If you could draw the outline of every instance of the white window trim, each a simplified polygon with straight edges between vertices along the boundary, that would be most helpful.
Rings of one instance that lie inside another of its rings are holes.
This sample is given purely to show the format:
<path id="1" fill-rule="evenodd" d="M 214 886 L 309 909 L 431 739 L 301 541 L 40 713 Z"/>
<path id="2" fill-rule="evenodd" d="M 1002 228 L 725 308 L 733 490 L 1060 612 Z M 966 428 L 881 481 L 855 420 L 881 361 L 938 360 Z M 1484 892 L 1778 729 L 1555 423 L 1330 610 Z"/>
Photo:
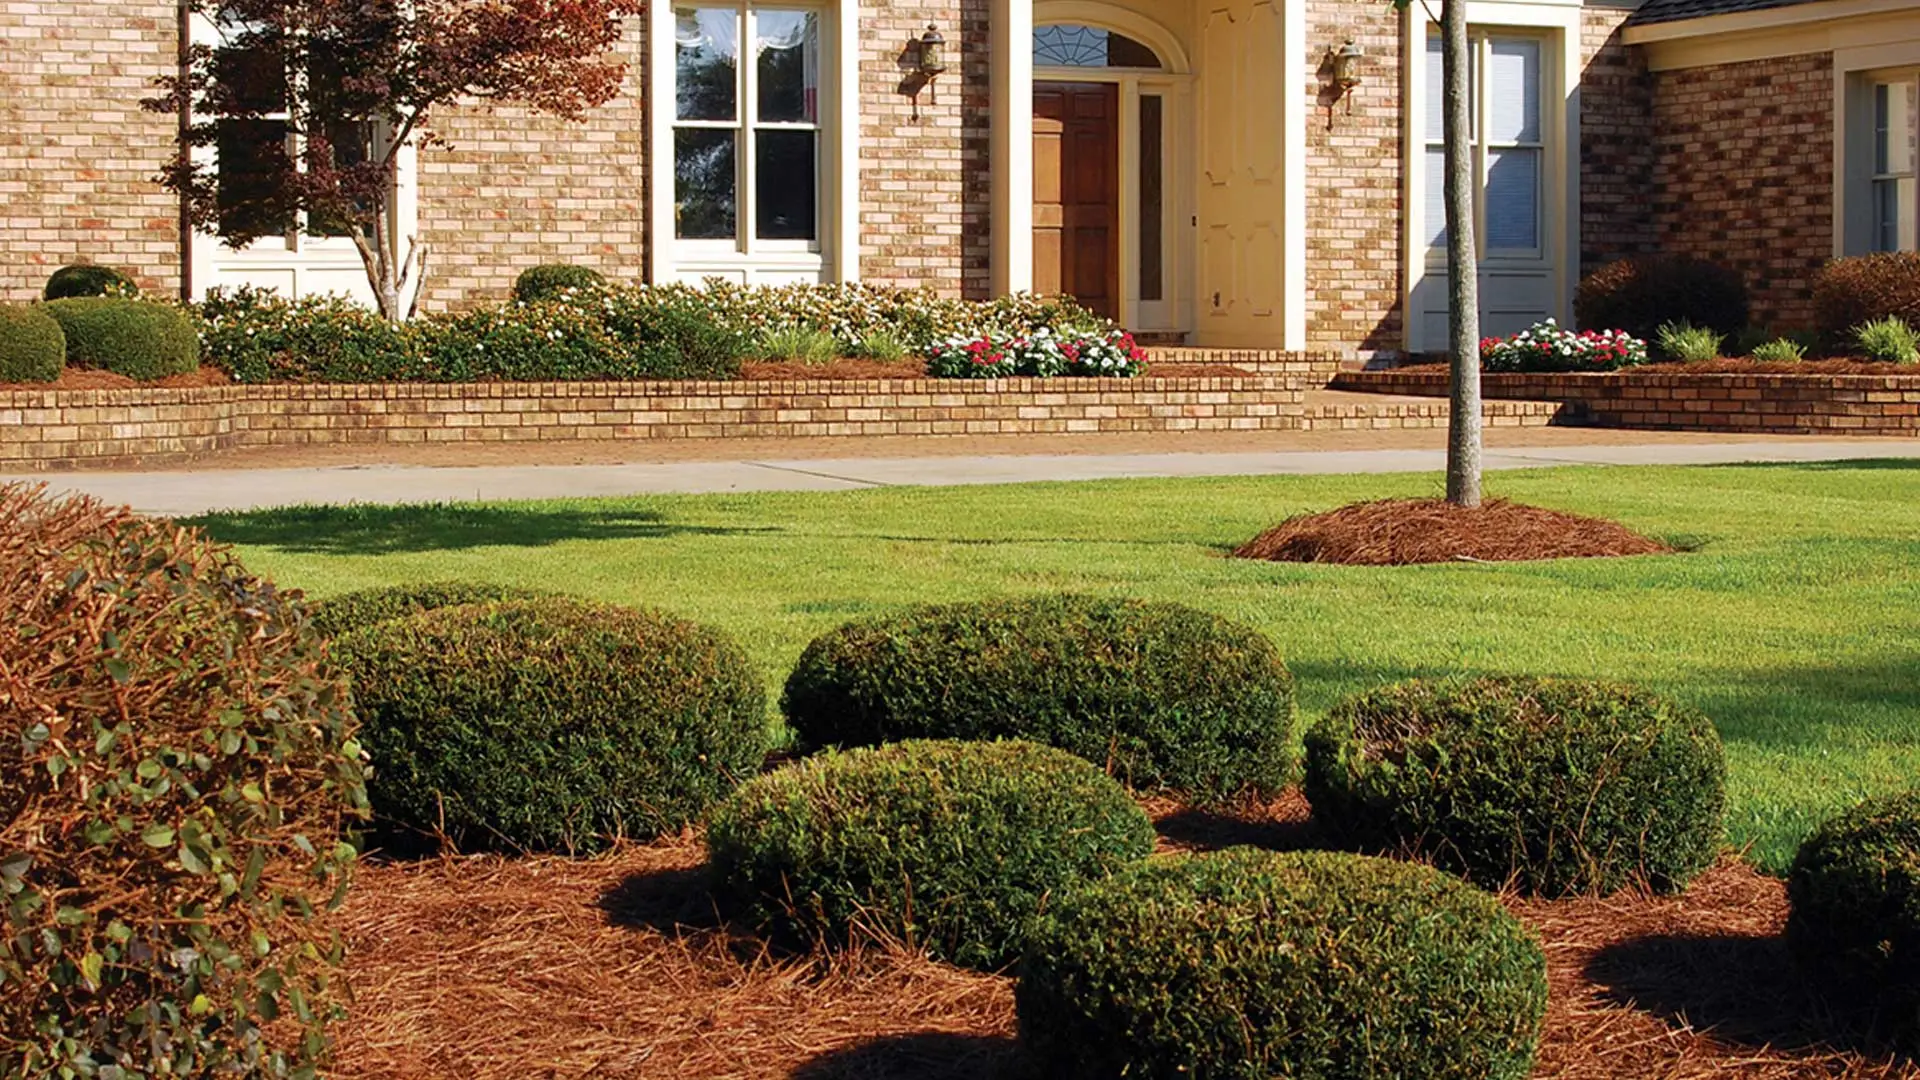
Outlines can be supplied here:
<path id="1" fill-rule="evenodd" d="M 293 272 L 296 283 L 303 272 L 356 272 L 356 298 L 370 303 L 373 287 L 364 281 L 365 263 L 350 238 L 296 235 L 290 239 L 263 237 L 240 249 L 227 248 L 217 234 L 195 228 L 187 252 L 194 301 L 203 300 L 210 288 L 257 273 Z M 406 246 L 419 232 L 417 147 L 409 142 L 398 153 L 395 190 L 389 204 L 389 221 L 404 257 Z M 203 13 L 191 16 L 191 38 L 195 45 L 217 46 L 222 41 L 216 25 Z M 192 150 L 195 165 L 217 166 L 217 148 L 205 145 Z M 400 298 L 403 311 L 410 305 L 422 279 L 416 275 Z M 303 296 L 309 291 L 296 288 Z"/>
<path id="2" fill-rule="evenodd" d="M 1559 249 L 1543 255 L 1555 303 L 1549 314 L 1564 323 L 1571 322 L 1571 299 L 1580 257 L 1579 119 L 1580 91 L 1578 76 L 1582 69 L 1582 7 L 1575 3 L 1509 3 L 1502 0 L 1470 0 L 1466 16 L 1473 30 L 1535 32 L 1543 37 L 1542 104 L 1541 121 L 1544 144 L 1561 152 L 1543 154 L 1541 185 L 1541 239 L 1558 242 Z M 1423 210 L 1425 195 L 1426 38 L 1430 24 L 1421 5 L 1413 4 L 1403 16 L 1405 106 L 1402 111 L 1402 161 L 1404 221 L 1402 263 L 1406 270 L 1402 281 L 1403 345 L 1409 352 L 1425 352 L 1443 345 L 1423 341 L 1421 319 L 1415 308 L 1415 292 L 1434 270 L 1429 266 Z"/>
<path id="3" fill-rule="evenodd" d="M 1874 132 L 1870 92 L 1874 80 L 1912 75 L 1920 78 L 1920 25 L 1908 27 L 1906 39 L 1833 51 L 1832 255 L 1836 257 L 1863 254 L 1872 250 L 1871 176 Z"/>
<path id="4" fill-rule="evenodd" d="M 859 0 L 839 0 L 817 7 L 821 15 L 821 100 L 816 128 L 820 131 L 819 190 L 816 196 L 819 241 L 755 241 L 743 252 L 730 240 L 679 240 L 674 216 L 674 143 L 677 60 L 674 4 L 655 2 L 648 7 L 649 224 L 648 281 L 666 283 L 709 274 L 772 272 L 799 276 L 816 275 L 823 281 L 854 282 L 860 281 L 859 200 Z M 763 6 L 790 10 L 813 6 L 803 2 L 774 2 Z M 750 46 L 743 29 L 741 64 L 751 67 Z M 747 122 L 751 101 L 740 101 L 740 122 Z M 759 5 L 740 3 L 743 12 Z"/>

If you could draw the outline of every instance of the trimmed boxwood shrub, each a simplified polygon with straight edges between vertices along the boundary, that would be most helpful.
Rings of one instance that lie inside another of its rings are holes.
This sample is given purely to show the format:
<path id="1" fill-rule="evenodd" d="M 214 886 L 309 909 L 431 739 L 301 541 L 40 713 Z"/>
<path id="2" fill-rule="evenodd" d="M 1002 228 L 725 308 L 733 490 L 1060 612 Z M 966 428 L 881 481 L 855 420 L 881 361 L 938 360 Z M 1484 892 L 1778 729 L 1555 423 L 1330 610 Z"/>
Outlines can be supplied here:
<path id="1" fill-rule="evenodd" d="M 78 297 L 111 296 L 133 297 L 138 295 L 137 287 L 131 278 L 115 268 L 88 264 L 62 266 L 50 276 L 44 288 L 43 299 L 50 300 Z"/>
<path id="2" fill-rule="evenodd" d="M 66 348 L 64 334 L 58 322 L 39 305 L 0 305 L 0 383 L 52 382 L 58 379 L 64 366 Z"/>
<path id="3" fill-rule="evenodd" d="M 1822 825 L 1800 848 L 1787 883 L 1792 909 L 1785 933 L 1799 960 L 1828 986 L 1847 996 L 1874 997 L 1895 1038 L 1920 1049 L 1920 790 L 1869 800 Z"/>
<path id="4" fill-rule="evenodd" d="M 66 363 L 72 367 L 105 370 L 143 381 L 197 370 L 199 347 L 197 330 L 189 316 L 179 308 L 160 303 L 112 297 L 85 297 L 50 301 L 42 306 L 61 324 L 67 346 Z"/>
<path id="5" fill-rule="evenodd" d="M 1628 258 L 1605 264 L 1580 280 L 1573 301 L 1579 330 L 1623 330 L 1641 340 L 1653 340 L 1662 324 L 1686 322 L 1730 337 L 1746 327 L 1750 312 L 1747 289 L 1739 273 L 1709 261 L 1682 256 L 1662 255 Z"/>
<path id="6" fill-rule="evenodd" d="M 344 836 L 364 815 L 363 763 L 346 686 L 326 663 L 295 600 L 245 571 L 228 549 L 191 530 L 82 498 L 51 499 L 34 485 L 8 485 L 0 494 L 0 743 L 6 747 L 0 779 L 0 1077 L 311 1077 L 328 1052 L 327 1030 L 347 1006 L 338 923 L 329 914 L 343 898 L 356 855 Z"/>
<path id="7" fill-rule="evenodd" d="M 729 913 L 787 943 L 845 942 L 860 932 L 898 938 L 954 963 L 993 971 L 1016 959 L 1032 919 L 1055 892 L 1084 877 L 1097 876 L 1151 853 L 1155 835 L 1149 819 L 1118 784 L 1085 761 L 1057 749 L 1019 741 L 980 743 L 914 740 L 877 748 L 826 753 L 746 783 L 712 813 L 707 835 L 718 895 Z"/>
<path id="8" fill-rule="evenodd" d="M 1520 1080 L 1532 1067 L 1548 991 L 1544 958 L 1538 943 L 1492 896 L 1427 866 L 1328 852 L 1278 854 L 1240 847 L 1212 854 L 1155 859 L 1063 893 L 1032 934 L 1015 989 L 1021 1039 L 1044 1076 L 1061 1080 L 1191 1076 L 1220 1080 L 1265 1080 L 1275 1077 Z"/>
<path id="9" fill-rule="evenodd" d="M 1827 345 L 1850 352 L 1856 327 L 1888 318 L 1898 318 L 1911 326 L 1920 327 L 1920 252 L 1885 252 L 1831 260 L 1814 278 L 1812 298 L 1817 329 Z"/>
<path id="10" fill-rule="evenodd" d="M 309 625 L 318 633 L 331 636 L 424 611 L 466 604 L 539 599 L 551 595 L 535 590 L 485 583 L 454 581 L 437 581 L 373 587 L 349 592 L 309 604 Z"/>
<path id="11" fill-rule="evenodd" d="M 532 302 L 558 298 L 568 290 L 585 290 L 596 289 L 606 284 L 605 277 L 589 267 L 567 264 L 543 264 L 526 269 L 519 274 L 513 287 L 513 298 L 522 302 Z"/>
<path id="12" fill-rule="evenodd" d="M 1705 716 L 1633 687 L 1586 681 L 1493 677 L 1470 680 L 1413 681 L 1354 696 L 1340 703 L 1306 735 L 1306 790 L 1318 823 L 1362 849 L 1418 852 L 1444 868 L 1495 889 L 1511 882 L 1535 894 L 1606 893 L 1640 880 L 1659 892 L 1677 892 L 1715 860 L 1722 844 L 1725 768 L 1720 737 Z"/>
<path id="13" fill-rule="evenodd" d="M 1027 739 L 1059 747 L 1093 761 L 1134 787 L 1180 789 L 1200 801 L 1216 801 L 1244 791 L 1276 792 L 1295 777 L 1293 682 L 1276 649 L 1258 630 L 1178 604 L 1066 595 L 925 607 L 846 625 L 811 642 L 786 683 L 783 705 L 789 724 L 806 745 L 868 745 L 904 738 Z"/>
<path id="14" fill-rule="evenodd" d="M 662 613 L 556 599 L 445 607 L 366 626 L 335 639 L 335 656 L 349 672 L 374 770 L 368 792 L 376 815 L 389 824 L 447 836 L 456 846 L 585 852 L 602 848 L 615 837 L 649 839 L 688 824 L 762 763 L 767 723 L 761 682 L 738 646 L 716 631 Z"/>

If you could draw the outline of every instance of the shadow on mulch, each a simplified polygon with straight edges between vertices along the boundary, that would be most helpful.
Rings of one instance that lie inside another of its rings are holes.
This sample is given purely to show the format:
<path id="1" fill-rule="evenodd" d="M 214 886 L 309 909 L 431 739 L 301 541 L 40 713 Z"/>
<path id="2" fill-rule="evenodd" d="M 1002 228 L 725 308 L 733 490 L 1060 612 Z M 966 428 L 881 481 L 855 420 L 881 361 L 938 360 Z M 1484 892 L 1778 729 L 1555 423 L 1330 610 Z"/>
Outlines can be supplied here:
<path id="1" fill-rule="evenodd" d="M 595 904 L 606 915 L 609 925 L 630 929 L 645 929 L 671 935 L 682 930 L 714 930 L 725 925 L 715 907 L 708 888 L 709 878 L 708 867 L 703 863 L 692 867 L 652 869 L 627 875 L 601 893 Z"/>
<path id="2" fill-rule="evenodd" d="M 1910 1056 L 1903 1056 L 1881 1033 L 1879 1019 L 1871 1010 L 1836 1002 L 1819 992 L 1794 962 L 1782 938 L 1777 935 L 1721 934 L 1655 934 L 1618 941 L 1595 952 L 1582 972 L 1595 986 L 1600 999 L 1649 1013 L 1674 1027 L 1711 1033 L 1720 1042 L 1777 1051 L 1852 1054 L 1909 1065 L 1918 1063 Z"/>
<path id="3" fill-rule="evenodd" d="M 1033 1080 L 1035 1073 L 1013 1037 L 933 1031 L 922 1031 L 876 1037 L 824 1053 L 800 1065 L 790 1075 L 793 1080 Z"/>
<path id="4" fill-rule="evenodd" d="M 1167 799 L 1148 799 L 1145 804 L 1159 837 L 1161 850 L 1204 852 L 1245 845 L 1276 851 L 1308 850 L 1327 846 L 1312 823 L 1310 806 L 1296 788 L 1267 802 L 1214 808 L 1195 807 Z"/>

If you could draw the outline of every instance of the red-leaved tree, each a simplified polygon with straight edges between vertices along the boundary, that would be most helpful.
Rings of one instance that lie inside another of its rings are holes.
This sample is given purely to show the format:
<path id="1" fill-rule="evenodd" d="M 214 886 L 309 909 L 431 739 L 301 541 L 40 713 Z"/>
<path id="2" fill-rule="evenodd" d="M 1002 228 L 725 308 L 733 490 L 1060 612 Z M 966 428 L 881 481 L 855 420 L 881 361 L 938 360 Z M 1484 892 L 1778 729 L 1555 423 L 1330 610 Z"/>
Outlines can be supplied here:
<path id="1" fill-rule="evenodd" d="M 617 95 L 627 67 L 612 51 L 621 35 L 621 18 L 641 13 L 641 0 L 182 0 L 213 39 L 194 45 L 180 75 L 159 80 L 165 95 L 143 102 L 153 111 L 188 111 L 180 155 L 159 181 L 182 196 L 193 222 L 237 249 L 263 237 L 293 233 L 350 238 L 362 259 L 382 316 L 396 321 L 410 314 L 425 268 L 426 247 L 417 236 L 400 236 L 392 209 L 403 151 L 446 145 L 431 126 L 434 113 L 456 103 L 517 105 L 573 120 Z"/>

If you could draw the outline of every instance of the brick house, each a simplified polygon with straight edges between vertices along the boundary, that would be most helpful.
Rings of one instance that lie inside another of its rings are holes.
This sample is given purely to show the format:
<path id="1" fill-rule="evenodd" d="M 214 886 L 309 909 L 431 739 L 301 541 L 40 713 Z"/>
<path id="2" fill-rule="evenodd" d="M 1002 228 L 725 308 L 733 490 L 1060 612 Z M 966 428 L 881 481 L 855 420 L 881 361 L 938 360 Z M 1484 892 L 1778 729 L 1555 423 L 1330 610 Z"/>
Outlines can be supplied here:
<path id="1" fill-rule="evenodd" d="M 1382 0 L 690 0 L 657 4 L 626 28 L 627 92 L 579 125 L 507 111 L 462 110 L 439 119 L 452 148 L 421 153 L 406 167 L 396 216 L 433 251 L 424 303 L 430 310 L 500 298 L 519 269 L 541 261 L 577 261 L 623 279 L 922 283 L 970 297 L 1028 288 L 1069 290 L 1136 329 L 1201 345 L 1396 352 L 1433 350 L 1445 339 L 1443 261 L 1438 258 L 1439 53 L 1420 3 L 1400 14 Z M 1759 320 L 1786 328 L 1806 319 L 1809 274 L 1832 255 L 1915 245 L 1920 0 L 1467 0 L 1474 33 L 1485 330 L 1502 333 L 1550 315 L 1565 320 L 1580 271 L 1619 254 L 1678 250 L 1735 265 L 1748 276 Z M 357 258 L 344 241 L 292 235 L 236 252 L 182 230 L 176 201 L 151 181 L 172 150 L 175 118 L 139 111 L 152 79 L 175 68 L 184 20 L 174 0 L 0 0 L 0 297 L 29 299 L 56 265 L 82 258 L 126 267 L 153 290 L 198 292 L 246 281 L 297 291 L 366 290 Z M 916 73 L 928 28 L 945 38 L 946 71 L 930 83 Z M 1358 84 L 1343 95 L 1335 56 L 1351 41 Z M 237 129 L 223 154 L 276 134 Z"/>

